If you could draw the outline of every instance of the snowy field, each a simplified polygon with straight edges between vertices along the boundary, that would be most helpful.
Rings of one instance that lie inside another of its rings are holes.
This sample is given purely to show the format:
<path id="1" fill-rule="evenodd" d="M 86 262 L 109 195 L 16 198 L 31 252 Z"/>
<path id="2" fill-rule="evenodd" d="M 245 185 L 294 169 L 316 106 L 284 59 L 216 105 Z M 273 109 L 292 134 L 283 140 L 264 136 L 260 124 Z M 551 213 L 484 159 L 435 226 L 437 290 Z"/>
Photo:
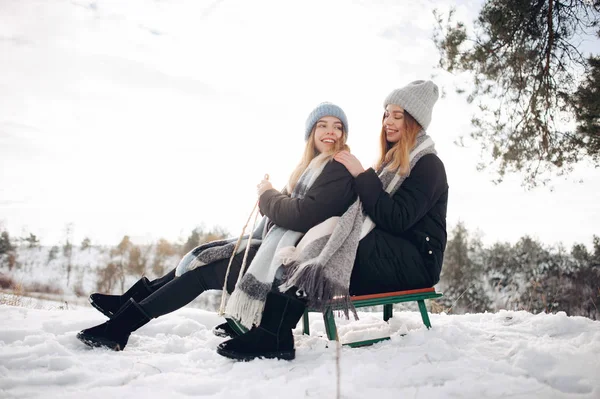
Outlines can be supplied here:
<path id="1" fill-rule="evenodd" d="M 151 322 L 133 334 L 124 352 L 88 348 L 75 338 L 77 331 L 106 320 L 101 314 L 85 304 L 66 306 L 22 302 L 25 306 L 0 305 L 0 398 L 165 398 L 197 396 L 215 398 L 336 398 L 336 347 L 325 340 L 323 323 L 316 314 L 311 314 L 312 336 L 302 336 L 299 327 L 296 331 L 297 358 L 293 361 L 261 360 L 241 364 L 219 356 L 214 349 L 224 339 L 213 336 L 210 329 L 221 320 L 214 312 L 193 308 L 186 308 Z M 455 315 L 431 314 L 433 330 L 425 330 L 417 312 L 396 312 L 389 325 L 381 321 L 381 313 L 359 313 L 361 320 L 350 324 L 339 320 L 341 339 L 371 337 L 391 333 L 392 340 L 369 347 L 354 349 L 345 347 L 340 351 L 341 398 L 600 398 L 600 322 L 578 317 L 502 311 L 496 314 Z"/>

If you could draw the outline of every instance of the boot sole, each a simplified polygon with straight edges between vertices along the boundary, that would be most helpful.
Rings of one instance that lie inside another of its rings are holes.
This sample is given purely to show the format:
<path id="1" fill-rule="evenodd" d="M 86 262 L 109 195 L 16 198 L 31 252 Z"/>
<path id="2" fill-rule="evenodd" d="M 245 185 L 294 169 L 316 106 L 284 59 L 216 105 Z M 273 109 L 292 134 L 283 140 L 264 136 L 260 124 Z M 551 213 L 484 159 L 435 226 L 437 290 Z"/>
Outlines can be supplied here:
<path id="1" fill-rule="evenodd" d="M 213 329 L 212 331 L 215 336 L 223 338 L 234 338 L 239 336 L 237 335 L 233 335 L 223 330 L 217 329 Z"/>
<path id="2" fill-rule="evenodd" d="M 286 351 L 270 352 L 259 354 L 244 354 L 237 352 L 230 351 L 219 348 L 217 348 L 217 353 L 225 357 L 236 360 L 243 361 L 250 361 L 256 359 L 269 359 L 292 360 L 295 358 L 295 350 L 290 351 Z"/>
<path id="3" fill-rule="evenodd" d="M 239 336 L 227 323 L 225 323 L 221 324 L 227 326 L 224 328 L 217 328 L 221 325 L 213 327 L 212 331 L 215 336 L 225 338 L 235 338 Z"/>
<path id="4" fill-rule="evenodd" d="M 106 311 L 94 302 L 92 298 L 90 296 L 88 299 L 91 305 L 100 312 L 109 318 L 111 318 L 113 317 L 113 313 Z"/>
<path id="5" fill-rule="evenodd" d="M 116 351 L 120 351 L 122 350 L 119 344 L 113 341 L 108 340 L 89 335 L 81 332 L 79 332 L 76 337 L 82 342 L 92 348 L 96 347 L 107 348 Z"/>

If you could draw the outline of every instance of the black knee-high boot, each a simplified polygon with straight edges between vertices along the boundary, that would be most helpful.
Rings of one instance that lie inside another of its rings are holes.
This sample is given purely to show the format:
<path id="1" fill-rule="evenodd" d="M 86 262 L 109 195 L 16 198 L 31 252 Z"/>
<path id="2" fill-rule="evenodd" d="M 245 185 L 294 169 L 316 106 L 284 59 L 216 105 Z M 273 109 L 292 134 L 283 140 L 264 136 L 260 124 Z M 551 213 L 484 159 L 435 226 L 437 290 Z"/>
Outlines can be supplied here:
<path id="1" fill-rule="evenodd" d="M 133 299 L 129 299 L 110 320 L 97 326 L 83 330 L 77 334 L 77 338 L 88 346 L 95 347 L 105 347 L 117 351 L 123 350 L 127 344 L 130 334 L 150 321 L 150 317 L 146 313 L 139 304 L 136 303 Z"/>
<path id="2" fill-rule="evenodd" d="M 92 306 L 111 319 L 118 311 L 129 299 L 133 299 L 138 303 L 150 295 L 153 291 L 150 287 L 150 281 L 145 277 L 143 277 L 138 281 L 122 295 L 111 295 L 96 293 L 90 295 L 89 300 Z"/>
<path id="3" fill-rule="evenodd" d="M 247 361 L 257 358 L 273 358 L 291 360 L 295 358 L 294 340 L 292 330 L 297 324 L 304 312 L 306 305 L 305 301 L 297 297 L 294 290 L 288 293 L 270 292 L 267 297 L 260 325 L 240 336 L 224 342 L 218 346 L 217 352 L 223 356 L 237 360 Z"/>

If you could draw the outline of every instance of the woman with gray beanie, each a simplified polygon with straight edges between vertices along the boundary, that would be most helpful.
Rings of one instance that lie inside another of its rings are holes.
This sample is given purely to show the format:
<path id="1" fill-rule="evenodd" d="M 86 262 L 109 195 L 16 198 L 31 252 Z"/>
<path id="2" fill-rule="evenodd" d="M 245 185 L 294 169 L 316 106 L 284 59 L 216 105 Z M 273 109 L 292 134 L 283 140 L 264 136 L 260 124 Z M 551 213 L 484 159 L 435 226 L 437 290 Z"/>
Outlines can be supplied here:
<path id="1" fill-rule="evenodd" d="M 375 226 L 360 241 L 351 278 L 352 293 L 356 295 L 431 287 L 439 281 L 447 238 L 446 225 L 446 214 L 448 198 L 448 185 L 444 165 L 436 154 L 433 141 L 426 131 L 432 119 L 432 109 L 438 98 L 438 87 L 431 81 L 418 80 L 391 92 L 384 101 L 384 113 L 380 138 L 380 156 L 375 168 L 364 169 L 359 161 L 348 152 L 340 152 L 335 159 L 345 165 L 354 178 L 355 188 L 366 214 Z"/>
<path id="2" fill-rule="evenodd" d="M 432 119 L 432 108 L 438 97 L 438 88 L 432 81 L 416 81 L 389 94 L 384 103 L 385 112 L 380 136 L 381 154 L 376 167 L 365 170 L 357 159 L 347 151 L 340 152 L 333 158 L 343 164 L 354 178 L 354 186 L 359 198 L 338 218 L 329 218 L 330 226 L 319 225 L 309 231 L 295 247 L 280 253 L 285 270 L 284 282 L 278 288 L 282 291 L 291 289 L 304 294 L 304 303 L 297 300 L 265 307 L 261 324 L 247 333 L 220 344 L 217 353 L 238 360 L 247 360 L 259 357 L 276 357 L 282 359 L 292 359 L 294 355 L 292 329 L 300 319 L 306 305 L 313 309 L 323 309 L 331 305 L 345 311 L 347 317 L 351 310 L 357 318 L 349 296 L 431 287 L 438 282 L 446 243 L 446 213 L 448 190 L 444 165 L 436 154 L 433 141 L 425 132 Z M 275 333 L 281 325 L 286 334 Z"/>
<path id="3" fill-rule="evenodd" d="M 269 182 L 264 180 L 257 185 L 260 212 L 266 216 L 251 237 L 246 236 L 238 248 L 227 277 L 229 260 L 236 247 L 236 239 L 216 241 L 199 246 L 184 256 L 177 267 L 163 277 L 151 281 L 144 277 L 122 295 L 108 295 L 96 293 L 90 296 L 91 304 L 110 319 L 106 322 L 78 333 L 77 338 L 89 346 L 104 347 L 119 351 L 126 346 L 131 333 L 155 318 L 172 312 L 186 305 L 207 289 L 225 289 L 233 294 L 226 311 L 242 320 L 255 318 L 254 324 L 258 325 L 261 319 L 255 315 L 265 308 L 269 314 L 265 322 L 282 316 L 276 312 L 284 303 L 289 310 L 302 303 L 293 293 L 270 292 L 280 263 L 275 257 L 275 250 L 281 246 L 293 246 L 310 229 L 328 219 L 343 214 L 356 197 L 353 187 L 353 179 L 344 166 L 333 160 L 333 156 L 341 150 L 347 150 L 348 121 L 344 112 L 339 106 L 329 103 L 321 103 L 308 116 L 304 130 L 306 144 L 302 160 L 291 175 L 286 189 L 282 192 L 274 190 Z M 235 332 L 225 323 L 214 330 L 217 335 L 235 336 Z M 248 247 L 248 272 L 238 280 L 243 261 L 244 251 Z M 276 328 L 281 329 L 279 321 Z"/>

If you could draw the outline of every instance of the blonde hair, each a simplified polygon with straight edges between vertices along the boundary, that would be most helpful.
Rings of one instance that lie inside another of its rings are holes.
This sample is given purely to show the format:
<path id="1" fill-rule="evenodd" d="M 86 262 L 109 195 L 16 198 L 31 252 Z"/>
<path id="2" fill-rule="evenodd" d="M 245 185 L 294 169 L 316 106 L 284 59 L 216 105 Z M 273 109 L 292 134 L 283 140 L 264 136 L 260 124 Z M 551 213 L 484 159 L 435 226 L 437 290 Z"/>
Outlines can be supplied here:
<path id="1" fill-rule="evenodd" d="M 287 192 L 291 194 L 300 177 L 309 165 L 313 159 L 320 155 L 321 155 L 316 148 L 314 140 L 316 125 L 312 129 L 307 141 L 301 160 L 290 176 L 287 187 Z M 339 152 L 344 150 L 348 151 L 350 150 L 346 143 L 347 137 L 347 133 L 343 127 L 341 139 L 336 142 L 332 150 L 322 154 L 323 156 L 320 162 L 324 162 L 330 160 Z"/>
<path id="2" fill-rule="evenodd" d="M 384 123 L 385 117 L 385 113 L 382 119 L 382 126 L 380 136 L 380 157 L 376 164 L 376 170 L 380 169 L 382 165 L 387 164 L 387 168 L 391 170 L 398 170 L 398 174 L 405 176 L 409 173 L 410 163 L 410 151 L 415 145 L 417 135 L 422 128 L 421 126 L 408 112 L 404 111 L 404 126 L 405 130 L 398 142 L 392 144 L 387 141 Z"/>

